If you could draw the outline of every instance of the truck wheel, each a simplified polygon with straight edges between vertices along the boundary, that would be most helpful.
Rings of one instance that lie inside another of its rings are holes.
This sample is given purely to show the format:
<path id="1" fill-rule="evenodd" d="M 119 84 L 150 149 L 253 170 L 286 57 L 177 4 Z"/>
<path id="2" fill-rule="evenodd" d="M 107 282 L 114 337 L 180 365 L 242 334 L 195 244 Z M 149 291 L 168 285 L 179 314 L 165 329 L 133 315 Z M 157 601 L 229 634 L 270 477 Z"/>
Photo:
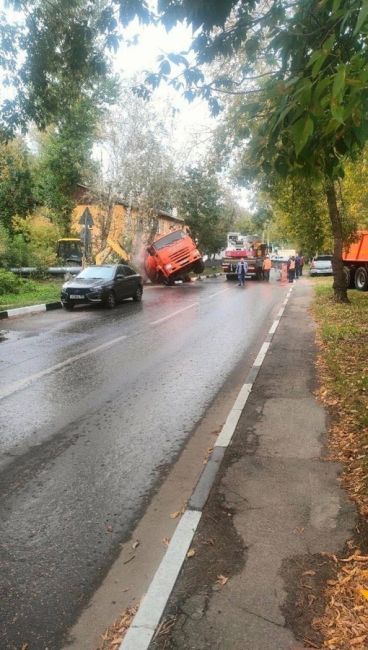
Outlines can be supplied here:
<path id="1" fill-rule="evenodd" d="M 360 267 L 356 270 L 355 275 L 355 286 L 357 290 L 363 291 L 367 291 L 368 289 L 368 274 L 367 270 L 363 267 Z"/>
<path id="2" fill-rule="evenodd" d="M 115 295 L 112 290 L 108 292 L 105 303 L 106 305 L 109 309 L 113 309 L 116 305 L 116 300 Z"/>

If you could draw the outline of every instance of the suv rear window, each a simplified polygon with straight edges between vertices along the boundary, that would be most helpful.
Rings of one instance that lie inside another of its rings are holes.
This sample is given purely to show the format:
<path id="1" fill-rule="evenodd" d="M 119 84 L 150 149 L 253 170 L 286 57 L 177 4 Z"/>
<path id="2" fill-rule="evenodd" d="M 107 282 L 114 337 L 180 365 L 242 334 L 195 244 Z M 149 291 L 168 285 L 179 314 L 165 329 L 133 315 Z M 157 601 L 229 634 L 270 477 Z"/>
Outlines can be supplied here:
<path id="1" fill-rule="evenodd" d="M 315 261 L 332 261 L 332 255 L 323 255 L 315 257 Z"/>

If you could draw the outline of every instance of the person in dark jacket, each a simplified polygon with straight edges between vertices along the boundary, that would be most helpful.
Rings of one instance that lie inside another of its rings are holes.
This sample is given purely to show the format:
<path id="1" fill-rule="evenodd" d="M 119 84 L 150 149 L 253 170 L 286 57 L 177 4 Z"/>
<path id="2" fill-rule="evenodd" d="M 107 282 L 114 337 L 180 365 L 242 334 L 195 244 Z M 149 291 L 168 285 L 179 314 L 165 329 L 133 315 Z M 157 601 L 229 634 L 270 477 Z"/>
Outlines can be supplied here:
<path id="1" fill-rule="evenodd" d="M 300 256 L 297 254 L 295 258 L 295 278 L 298 279 L 300 275 Z"/>
<path id="2" fill-rule="evenodd" d="M 245 276 L 248 270 L 248 265 L 244 258 L 241 258 L 237 265 L 236 271 L 238 279 L 238 286 L 244 286 L 245 284 Z"/>

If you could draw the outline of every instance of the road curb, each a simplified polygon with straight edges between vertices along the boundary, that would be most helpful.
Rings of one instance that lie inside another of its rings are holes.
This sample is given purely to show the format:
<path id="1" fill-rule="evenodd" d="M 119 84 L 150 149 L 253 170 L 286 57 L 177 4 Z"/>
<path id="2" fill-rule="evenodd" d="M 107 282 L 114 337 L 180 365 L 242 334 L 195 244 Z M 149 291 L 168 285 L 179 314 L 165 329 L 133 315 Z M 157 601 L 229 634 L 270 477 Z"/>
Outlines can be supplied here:
<path id="1" fill-rule="evenodd" d="M 261 347 L 249 373 L 216 440 L 212 455 L 201 472 L 186 509 L 177 527 L 166 552 L 151 582 L 147 592 L 118 650 L 148 650 L 159 624 L 196 531 L 204 508 L 215 480 L 227 447 L 231 444 L 240 416 L 251 392 L 256 378 L 269 349 L 271 342 L 292 292 L 293 285 L 288 291 L 280 309 Z"/>
<path id="2" fill-rule="evenodd" d="M 23 307 L 16 308 L 8 310 L 0 311 L 0 320 L 4 319 L 17 317 L 19 316 L 53 310 L 62 308 L 62 304 L 60 301 L 54 302 L 34 305 Z"/>

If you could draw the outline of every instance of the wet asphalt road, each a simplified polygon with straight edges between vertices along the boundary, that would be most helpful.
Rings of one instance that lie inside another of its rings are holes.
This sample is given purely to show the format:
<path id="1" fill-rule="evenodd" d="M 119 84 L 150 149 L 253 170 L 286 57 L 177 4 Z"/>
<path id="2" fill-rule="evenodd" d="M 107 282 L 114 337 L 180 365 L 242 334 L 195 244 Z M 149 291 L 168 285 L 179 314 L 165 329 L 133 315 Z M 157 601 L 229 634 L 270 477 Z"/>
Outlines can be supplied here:
<path id="1" fill-rule="evenodd" d="M 6 322 L 7 338 L 0 345 L 0 423 L 1 607 L 0 646 L 3 650 L 18 649 L 27 641 L 29 650 L 58 650 L 62 645 L 63 636 L 106 573 L 122 542 L 128 538 L 167 466 L 174 461 L 195 426 L 240 359 L 247 355 L 254 357 L 285 295 L 286 289 L 277 282 L 263 283 L 249 282 L 245 290 L 219 279 L 170 288 L 146 288 L 142 305 L 127 301 L 112 312 L 101 309 L 80 308 L 71 313 L 57 311 Z"/>

